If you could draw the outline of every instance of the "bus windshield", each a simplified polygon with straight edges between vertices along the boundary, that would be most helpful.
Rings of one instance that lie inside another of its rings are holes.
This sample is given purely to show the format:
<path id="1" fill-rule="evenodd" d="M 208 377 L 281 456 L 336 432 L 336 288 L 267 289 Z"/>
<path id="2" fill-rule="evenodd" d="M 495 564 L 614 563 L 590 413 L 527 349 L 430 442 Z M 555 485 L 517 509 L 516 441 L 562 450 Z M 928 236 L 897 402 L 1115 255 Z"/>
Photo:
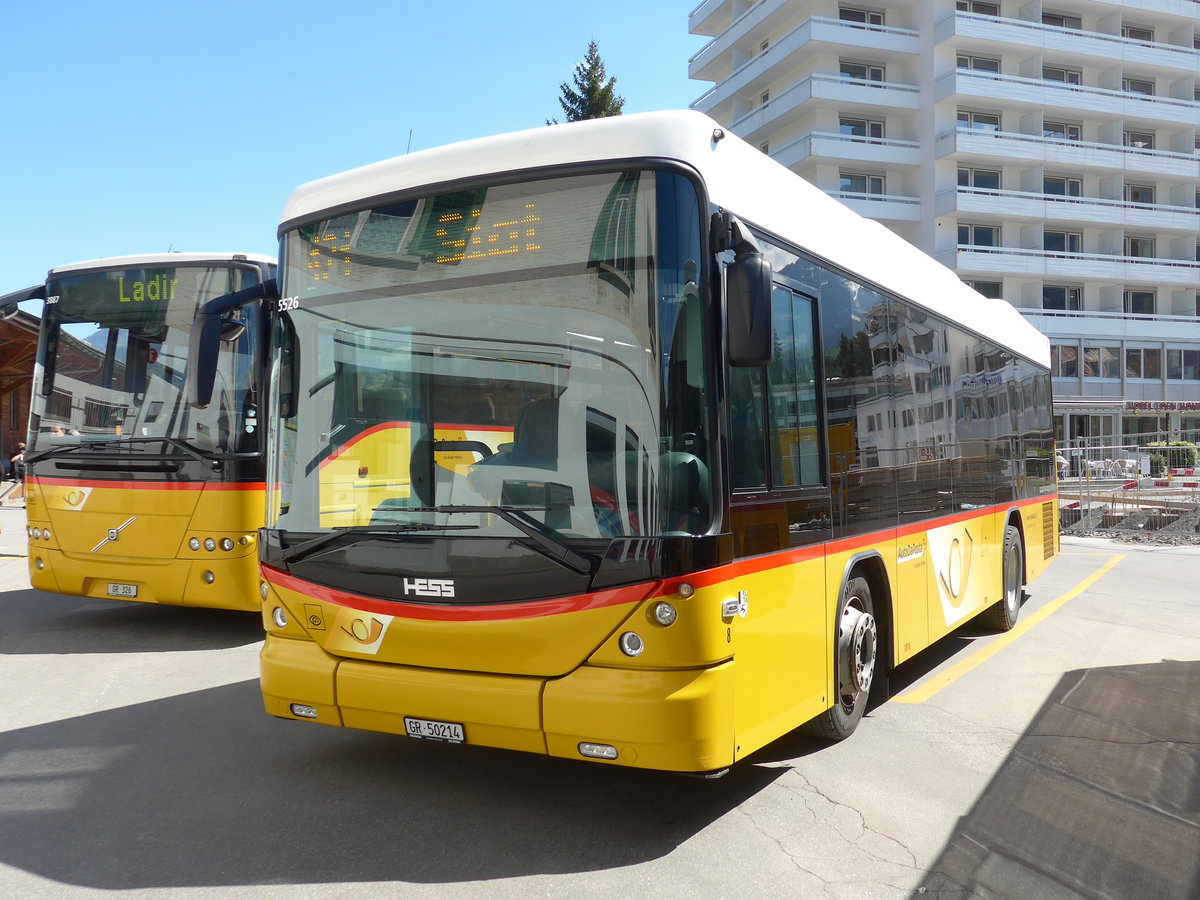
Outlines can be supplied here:
<path id="1" fill-rule="evenodd" d="M 709 338 L 701 277 L 701 215 L 696 188 L 681 174 L 647 170 L 629 170 L 478 187 L 349 212 L 296 228 L 284 235 L 284 271 L 274 373 L 284 415 L 272 425 L 275 496 L 269 504 L 268 526 L 301 532 L 405 526 L 472 536 L 515 535 L 513 511 L 556 540 L 706 533 L 712 523 L 713 428 L 708 407 Z M 505 507 L 504 516 L 479 513 L 479 507 Z"/>
<path id="2" fill-rule="evenodd" d="M 213 401 L 207 410 L 191 410 L 184 395 L 189 338 L 197 308 L 210 300 L 242 287 L 244 271 L 233 267 L 182 266 L 62 273 L 48 282 L 38 376 L 33 393 L 30 451 L 46 451 L 100 441 L 116 446 L 133 440 L 169 438 L 206 452 L 239 452 L 259 449 L 258 406 L 254 353 L 257 331 L 252 310 L 239 310 L 232 316 L 247 327 L 238 339 L 222 344 Z"/>

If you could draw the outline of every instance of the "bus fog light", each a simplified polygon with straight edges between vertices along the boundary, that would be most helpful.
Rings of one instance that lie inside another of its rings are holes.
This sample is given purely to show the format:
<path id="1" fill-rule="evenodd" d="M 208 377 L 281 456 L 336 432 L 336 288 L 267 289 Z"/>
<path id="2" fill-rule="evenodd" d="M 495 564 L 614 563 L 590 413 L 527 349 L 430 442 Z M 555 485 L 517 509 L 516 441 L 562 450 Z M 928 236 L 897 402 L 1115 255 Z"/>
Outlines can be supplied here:
<path id="1" fill-rule="evenodd" d="M 652 614 L 653 620 L 658 624 L 662 626 L 669 626 L 675 622 L 677 617 L 677 612 L 674 606 L 667 602 L 661 601 L 654 606 Z"/>
<path id="2" fill-rule="evenodd" d="M 623 653 L 630 657 L 637 657 L 644 651 L 644 643 L 641 637 L 635 632 L 626 632 L 620 636 L 619 643 L 620 648 Z"/>
<path id="3" fill-rule="evenodd" d="M 293 715 L 304 718 L 315 719 L 318 717 L 318 711 L 313 707 L 294 703 L 290 705 L 290 710 Z"/>
<path id="4" fill-rule="evenodd" d="M 195 551 L 199 551 L 201 547 L 201 543 L 199 539 L 194 537 L 189 540 L 188 546 L 191 550 Z"/>
<path id="5" fill-rule="evenodd" d="M 37 527 L 33 527 L 31 534 L 34 539 L 41 539 L 41 529 Z"/>
<path id="6" fill-rule="evenodd" d="M 238 542 L 241 546 L 248 546 L 250 542 L 250 536 L 243 535 L 239 537 Z"/>
<path id="7" fill-rule="evenodd" d="M 231 538 L 225 537 L 220 542 L 221 549 L 225 551 L 229 551 L 233 550 L 234 546 L 234 542 Z"/>
<path id="8" fill-rule="evenodd" d="M 212 538 L 207 538 L 204 542 L 204 548 L 210 552 L 216 550 L 216 541 Z"/>
<path id="9" fill-rule="evenodd" d="M 286 611 L 281 607 L 275 607 L 272 611 L 272 620 L 276 627 L 282 629 L 287 627 L 288 619 Z"/>
<path id="10" fill-rule="evenodd" d="M 43 539 L 49 541 L 51 538 L 51 531 L 48 527 L 43 530 Z"/>
<path id="11" fill-rule="evenodd" d="M 618 752 L 616 748 L 610 745 L 594 743 L 582 742 L 578 746 L 578 750 L 582 756 L 592 758 L 614 760 L 618 758 Z"/>
<path id="12" fill-rule="evenodd" d="M 265 601 L 268 597 L 269 593 L 268 584 L 264 581 L 260 581 L 260 589 L 259 587 L 260 597 Z"/>
<path id="13" fill-rule="evenodd" d="M 205 571 L 202 576 L 202 580 L 207 584 L 213 584 L 215 581 L 215 574 L 211 571 Z"/>
<path id="14" fill-rule="evenodd" d="M 41 572 L 44 568 L 44 561 L 40 558 L 36 558 L 34 564 L 36 570 Z"/>

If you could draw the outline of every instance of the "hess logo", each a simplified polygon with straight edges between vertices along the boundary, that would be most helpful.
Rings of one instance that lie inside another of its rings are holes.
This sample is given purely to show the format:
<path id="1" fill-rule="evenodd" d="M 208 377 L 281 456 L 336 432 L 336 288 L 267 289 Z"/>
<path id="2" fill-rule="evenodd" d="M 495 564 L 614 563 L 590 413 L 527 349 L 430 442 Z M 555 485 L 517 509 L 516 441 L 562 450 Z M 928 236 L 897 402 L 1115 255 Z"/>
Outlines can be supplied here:
<path id="1" fill-rule="evenodd" d="M 454 581 L 448 579 L 444 580 L 413 578 L 405 577 L 403 581 L 404 596 L 452 598 L 455 596 Z"/>

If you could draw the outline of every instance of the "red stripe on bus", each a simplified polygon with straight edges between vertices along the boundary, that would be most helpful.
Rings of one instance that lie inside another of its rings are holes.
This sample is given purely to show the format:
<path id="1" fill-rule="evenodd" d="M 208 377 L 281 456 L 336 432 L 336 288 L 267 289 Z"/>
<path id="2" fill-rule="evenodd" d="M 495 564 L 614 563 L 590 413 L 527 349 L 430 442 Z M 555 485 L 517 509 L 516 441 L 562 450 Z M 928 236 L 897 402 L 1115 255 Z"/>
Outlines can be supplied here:
<path id="1" fill-rule="evenodd" d="M 763 555 L 711 569 L 674 577 L 664 581 L 643 582 L 606 591 L 568 597 L 485 606 L 436 607 L 395 600 L 381 600 L 312 583 L 266 565 L 261 566 L 263 577 L 270 583 L 335 605 L 409 618 L 443 621 L 476 621 L 530 618 L 633 603 L 677 593 L 680 584 L 689 583 L 693 588 L 714 586 L 731 580 L 840 553 L 851 552 L 895 539 L 1009 510 L 1056 500 L 1058 496 L 1054 494 L 953 514 L 900 527 Z"/>
<path id="2" fill-rule="evenodd" d="M 310 582 L 269 566 L 261 565 L 264 579 L 274 585 L 335 605 L 364 611 L 431 621 L 483 621 L 534 618 L 637 603 L 651 594 L 659 582 L 647 582 L 583 595 L 492 605 L 465 605 L 450 607 L 410 603 L 400 600 L 382 600 Z"/>
<path id="3" fill-rule="evenodd" d="M 217 482 L 172 482 L 99 480 L 81 479 L 62 476 L 51 476 L 40 475 L 29 477 L 28 482 L 33 485 L 85 487 L 96 489 L 159 490 L 197 491 L 201 490 L 220 491 L 266 491 L 266 482 L 239 482 L 235 483 Z"/>

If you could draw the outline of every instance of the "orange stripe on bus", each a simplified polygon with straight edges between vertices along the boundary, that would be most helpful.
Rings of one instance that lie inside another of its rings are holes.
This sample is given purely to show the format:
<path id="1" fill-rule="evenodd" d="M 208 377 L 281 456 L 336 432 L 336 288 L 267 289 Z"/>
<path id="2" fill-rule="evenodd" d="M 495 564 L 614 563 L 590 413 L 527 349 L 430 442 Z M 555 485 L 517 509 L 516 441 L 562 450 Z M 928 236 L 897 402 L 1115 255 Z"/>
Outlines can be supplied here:
<path id="1" fill-rule="evenodd" d="M 266 482 L 171 482 L 79 479 L 65 476 L 50 476 L 40 475 L 28 478 L 30 485 L 86 487 L 96 489 L 191 491 L 207 490 L 212 491 L 266 491 Z"/>

